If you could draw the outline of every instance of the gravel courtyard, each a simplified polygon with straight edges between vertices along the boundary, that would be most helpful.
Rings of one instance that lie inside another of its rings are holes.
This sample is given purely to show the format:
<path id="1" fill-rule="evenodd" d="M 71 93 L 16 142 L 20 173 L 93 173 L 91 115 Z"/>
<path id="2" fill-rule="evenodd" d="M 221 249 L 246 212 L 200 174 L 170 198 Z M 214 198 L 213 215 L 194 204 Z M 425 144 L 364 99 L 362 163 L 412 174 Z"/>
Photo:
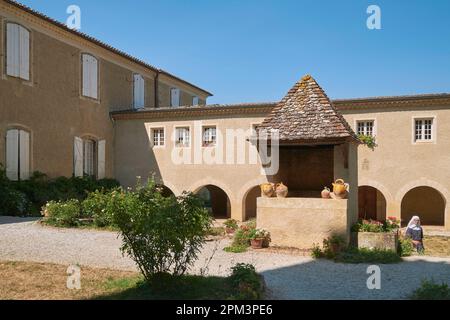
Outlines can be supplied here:
<path id="1" fill-rule="evenodd" d="M 366 284 L 368 276 L 366 272 L 368 265 L 337 264 L 329 261 L 315 260 L 301 256 L 251 251 L 241 254 L 226 253 L 222 250 L 228 243 L 228 239 L 217 242 L 208 242 L 192 272 L 197 274 L 206 264 L 206 260 L 214 254 L 208 270 L 208 275 L 227 275 L 230 267 L 239 262 L 253 263 L 260 273 L 264 275 L 270 297 L 276 299 L 403 299 L 420 285 L 422 279 L 433 279 L 437 281 L 450 283 L 450 258 L 413 257 L 400 264 L 380 265 L 382 278 L 381 290 L 368 290 Z M 33 219 L 25 219 L 6 217 L 0 217 L 0 260 L 9 261 L 23 261 L 48 262 L 62 264 L 78 264 L 86 266 L 126 270 L 136 270 L 134 263 L 127 257 L 123 257 L 120 251 L 121 240 L 115 232 L 69 229 L 59 229 L 41 226 Z"/>

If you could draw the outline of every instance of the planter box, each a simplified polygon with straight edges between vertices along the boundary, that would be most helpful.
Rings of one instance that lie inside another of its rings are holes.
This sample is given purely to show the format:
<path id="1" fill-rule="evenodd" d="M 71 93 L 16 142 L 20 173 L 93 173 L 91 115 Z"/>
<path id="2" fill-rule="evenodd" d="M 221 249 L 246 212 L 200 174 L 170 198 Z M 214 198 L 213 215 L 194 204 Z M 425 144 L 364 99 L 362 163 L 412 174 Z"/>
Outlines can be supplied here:
<path id="1" fill-rule="evenodd" d="M 374 249 L 391 250 L 397 252 L 399 237 L 397 232 L 382 233 L 362 232 L 356 232 L 352 234 L 352 242 L 356 247 L 361 248 Z"/>

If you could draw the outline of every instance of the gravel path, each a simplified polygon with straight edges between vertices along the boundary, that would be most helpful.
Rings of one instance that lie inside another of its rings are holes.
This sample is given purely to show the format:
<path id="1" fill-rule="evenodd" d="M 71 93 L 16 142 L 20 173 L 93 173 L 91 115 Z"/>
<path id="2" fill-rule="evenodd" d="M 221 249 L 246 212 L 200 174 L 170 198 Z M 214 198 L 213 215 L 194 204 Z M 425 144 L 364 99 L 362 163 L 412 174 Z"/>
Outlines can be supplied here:
<path id="1" fill-rule="evenodd" d="M 228 254 L 222 250 L 228 243 L 228 239 L 217 242 L 208 242 L 192 272 L 197 274 L 206 264 L 206 260 L 214 254 L 208 270 L 208 275 L 228 275 L 230 267 L 239 262 L 252 263 L 263 274 L 270 293 L 270 297 L 276 299 L 402 299 L 420 285 L 421 279 L 432 278 L 437 281 L 450 283 L 450 259 L 425 257 L 413 257 L 400 264 L 381 265 L 381 290 L 368 290 L 366 284 L 368 276 L 366 272 L 368 265 L 337 264 L 329 261 L 315 260 L 305 257 L 292 255 L 250 251 L 242 254 Z M 123 257 L 119 249 L 122 242 L 116 233 L 103 231 L 68 229 L 59 229 L 42 226 L 32 219 L 22 219 L 6 217 L 0 217 L 0 260 L 48 262 L 70 265 L 77 263 L 85 266 L 129 270 L 136 270 L 134 263 L 128 257 Z"/>

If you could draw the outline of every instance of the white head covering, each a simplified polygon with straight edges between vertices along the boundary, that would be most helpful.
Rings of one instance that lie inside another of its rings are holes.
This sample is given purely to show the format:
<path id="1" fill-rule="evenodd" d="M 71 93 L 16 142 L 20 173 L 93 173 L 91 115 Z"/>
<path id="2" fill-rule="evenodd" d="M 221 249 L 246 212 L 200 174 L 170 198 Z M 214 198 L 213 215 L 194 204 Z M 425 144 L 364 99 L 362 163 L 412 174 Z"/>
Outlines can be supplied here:
<path id="1" fill-rule="evenodd" d="M 420 225 L 416 225 L 415 220 L 420 220 L 419 216 L 413 216 L 410 221 L 409 220 L 408 227 L 406 228 L 410 228 L 415 230 L 420 229 Z"/>

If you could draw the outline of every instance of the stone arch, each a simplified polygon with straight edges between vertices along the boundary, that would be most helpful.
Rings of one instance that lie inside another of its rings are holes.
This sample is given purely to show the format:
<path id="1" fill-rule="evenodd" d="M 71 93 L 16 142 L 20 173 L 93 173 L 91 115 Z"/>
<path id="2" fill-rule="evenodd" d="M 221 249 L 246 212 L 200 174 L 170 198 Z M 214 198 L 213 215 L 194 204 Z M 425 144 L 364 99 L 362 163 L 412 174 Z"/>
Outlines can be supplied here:
<path id="1" fill-rule="evenodd" d="M 358 214 L 360 219 L 370 219 L 382 221 L 386 219 L 387 215 L 387 202 L 386 197 L 383 192 L 379 189 L 373 186 L 367 185 L 360 185 L 358 188 Z"/>
<path id="2" fill-rule="evenodd" d="M 239 191 L 239 195 L 242 195 L 241 204 L 242 202 L 242 211 L 243 221 L 248 220 L 252 218 L 256 218 L 256 202 L 257 198 L 261 195 L 260 189 L 260 185 L 267 182 L 267 178 L 263 176 L 259 177 L 261 178 L 254 179 L 246 183 Z"/>
<path id="3" fill-rule="evenodd" d="M 412 215 L 416 214 L 420 216 L 424 225 L 437 225 L 441 226 L 445 225 L 448 227 L 449 223 L 448 219 L 450 210 L 448 201 L 449 197 L 449 193 L 447 189 L 437 182 L 423 178 L 407 184 L 397 192 L 396 200 L 401 204 L 401 215 L 403 226 L 408 222 Z M 427 203 L 421 201 L 422 197 L 427 197 Z"/>
<path id="4" fill-rule="evenodd" d="M 208 184 L 198 188 L 194 191 L 198 196 L 204 200 L 205 206 L 211 214 L 215 219 L 226 219 L 231 218 L 231 202 L 229 197 L 227 193 L 221 188 L 212 184 Z"/>
<path id="5" fill-rule="evenodd" d="M 390 202 L 394 201 L 394 198 L 392 194 L 388 188 L 386 186 L 379 182 L 374 180 L 363 180 L 359 182 L 359 186 L 365 186 L 372 187 L 379 190 L 382 193 L 386 200 L 386 202 Z"/>

